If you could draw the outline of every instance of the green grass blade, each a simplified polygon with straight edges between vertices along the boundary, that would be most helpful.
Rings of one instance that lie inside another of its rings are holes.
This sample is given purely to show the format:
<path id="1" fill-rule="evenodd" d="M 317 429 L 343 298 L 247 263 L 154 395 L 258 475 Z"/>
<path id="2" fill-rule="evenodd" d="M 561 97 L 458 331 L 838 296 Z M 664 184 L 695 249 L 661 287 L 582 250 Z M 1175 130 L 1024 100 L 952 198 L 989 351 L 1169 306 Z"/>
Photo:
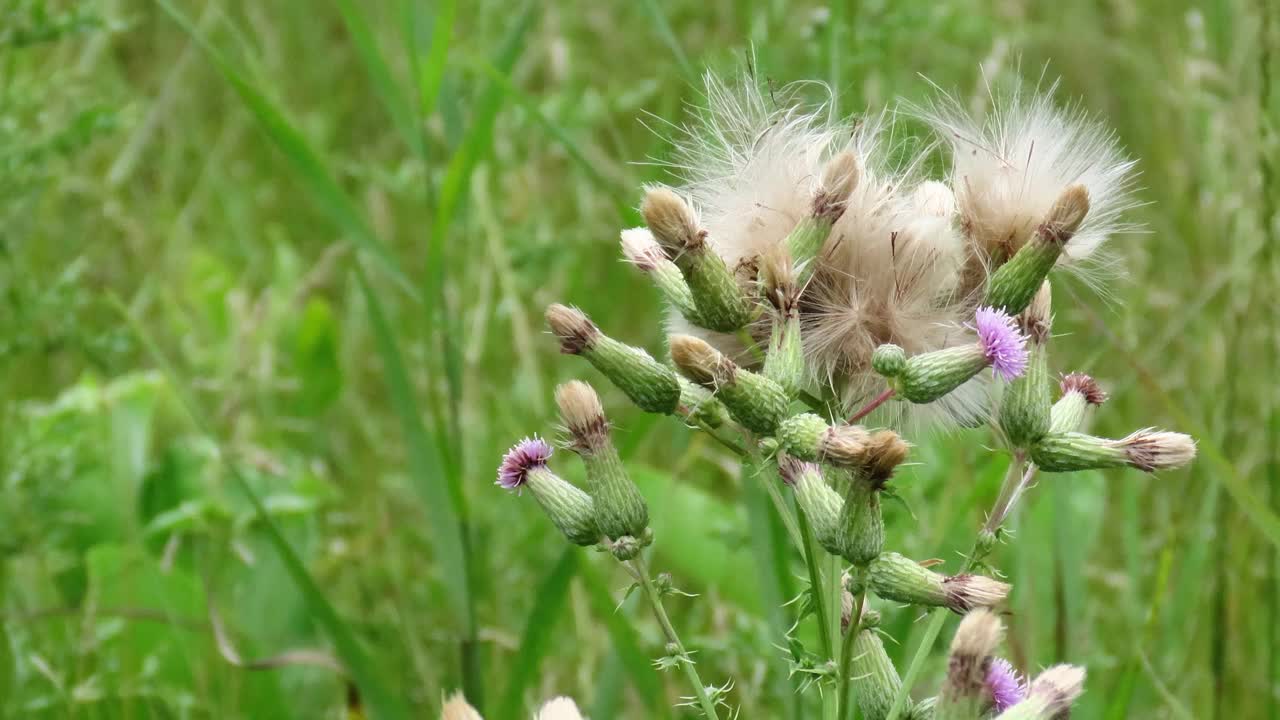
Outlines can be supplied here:
<path id="1" fill-rule="evenodd" d="M 431 35 L 425 58 L 419 58 L 416 38 L 420 0 L 406 0 L 408 6 L 406 15 L 409 21 L 406 31 L 410 34 L 419 103 L 420 116 L 427 119 L 434 112 L 439 99 L 448 59 L 456 12 L 456 0 L 439 0 L 431 5 L 434 12 L 431 18 Z"/>
<path id="2" fill-rule="evenodd" d="M 534 605 L 528 617 L 518 651 L 506 674 L 509 679 L 499 710 L 495 716 L 496 720 L 516 720 L 525 716 L 522 706 L 525 689 L 536 679 L 539 664 L 551 646 L 551 637 L 565 605 L 570 583 L 577 570 L 581 554 L 577 547 L 569 546 L 563 552 L 559 560 L 548 573 L 536 591 Z"/>
<path id="3" fill-rule="evenodd" d="M 696 74 L 688 58 L 671 27 L 660 4 L 655 0 L 641 0 L 641 5 L 645 13 L 649 18 L 659 39 L 665 45 L 682 72 L 688 78 L 695 78 Z"/>
<path id="4" fill-rule="evenodd" d="M 360 7 L 351 0 L 335 0 L 348 31 L 375 90 L 400 134 L 410 149 L 421 158 L 424 152 L 423 134 L 419 130 L 414 108 L 402 94 L 380 49 L 376 38 Z"/>
<path id="5" fill-rule="evenodd" d="M 416 297 L 416 293 L 394 257 L 382 243 L 359 211 L 354 201 L 344 192 L 319 155 L 304 136 L 272 101 L 201 35 L 195 26 L 166 0 L 156 0 L 161 7 L 198 45 L 231 86 L 258 124 L 292 166 L 317 205 L 340 228 L 354 239 L 360 247 L 374 257 L 402 288 Z"/>
<path id="6" fill-rule="evenodd" d="M 426 508 L 435 540 L 436 559 L 440 564 L 453 617 L 469 628 L 472 624 L 469 576 L 461 517 L 466 517 L 460 480 L 448 476 L 433 448 L 421 419 L 403 358 L 385 314 L 362 269 L 357 264 L 355 273 L 368 308 L 368 315 L 377 351 L 381 359 L 390 398 L 404 434 L 414 485 Z"/>
<path id="7" fill-rule="evenodd" d="M 237 487 L 249 501 L 257 521 L 263 528 L 270 543 L 278 554 L 290 578 L 303 597 L 311 616 L 333 644 L 337 653 L 359 690 L 363 701 L 376 720 L 391 720 L 408 717 L 406 709 L 381 681 L 382 674 L 362 648 L 349 628 L 329 602 L 296 553 L 282 534 L 264 505 L 228 453 L 220 451 L 218 455 Z M 188 387 L 147 330 L 119 298 L 112 295 L 110 300 L 168 379 L 182 407 L 198 431 L 211 440 L 216 440 L 212 428 L 189 391 Z"/>

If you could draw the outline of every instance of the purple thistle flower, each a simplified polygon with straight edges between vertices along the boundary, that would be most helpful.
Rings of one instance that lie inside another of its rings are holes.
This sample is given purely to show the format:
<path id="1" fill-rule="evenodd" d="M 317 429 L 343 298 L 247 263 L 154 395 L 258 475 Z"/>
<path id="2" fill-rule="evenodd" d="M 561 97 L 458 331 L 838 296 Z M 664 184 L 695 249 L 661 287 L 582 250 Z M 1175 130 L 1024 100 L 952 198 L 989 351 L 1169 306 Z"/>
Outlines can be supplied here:
<path id="1" fill-rule="evenodd" d="M 995 372 L 1005 380 L 1011 380 L 1021 375 L 1025 370 L 1028 360 L 1028 354 L 1026 348 L 1026 337 L 1019 332 L 1013 318 L 1003 311 L 988 307 L 980 307 L 975 314 L 975 329 L 979 338 L 979 344 Z"/>
<path id="2" fill-rule="evenodd" d="M 994 700 L 994 713 L 1001 713 L 1011 706 L 1023 700 L 1026 694 L 1026 683 L 1024 679 L 1007 660 L 997 657 L 992 659 L 985 678 L 985 683 Z"/>
<path id="3" fill-rule="evenodd" d="M 545 466 L 553 451 L 551 444 L 536 436 L 530 438 L 526 437 L 510 449 L 499 466 L 496 485 L 508 490 L 519 490 L 526 482 L 528 472 L 536 468 Z"/>

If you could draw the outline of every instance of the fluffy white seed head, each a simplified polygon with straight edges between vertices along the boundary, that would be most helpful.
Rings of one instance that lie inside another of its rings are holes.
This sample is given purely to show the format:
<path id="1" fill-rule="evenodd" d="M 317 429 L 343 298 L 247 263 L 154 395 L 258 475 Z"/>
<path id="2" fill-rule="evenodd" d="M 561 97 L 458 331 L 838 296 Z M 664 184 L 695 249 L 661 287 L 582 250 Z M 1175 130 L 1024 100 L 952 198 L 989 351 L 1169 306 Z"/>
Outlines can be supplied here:
<path id="1" fill-rule="evenodd" d="M 851 412 L 883 388 L 883 380 L 870 369 L 870 353 L 882 343 L 896 343 L 912 355 L 972 341 L 959 323 L 973 312 L 970 298 L 955 293 L 956 278 L 967 252 L 948 210 L 950 191 L 942 184 L 920 184 L 914 165 L 902 165 L 891 160 L 891 119 L 875 115 L 844 122 L 833 118 L 825 106 L 807 111 L 790 101 L 794 88 L 765 92 L 749 82 L 734 87 L 708 77 L 705 106 L 677 140 L 678 152 L 674 170 L 685 178 L 680 191 L 699 212 L 699 224 L 730 268 L 766 259 L 796 225 L 823 206 L 821 198 L 847 196 L 798 302 L 810 388 L 833 392 Z M 987 401 L 985 388 L 979 380 L 923 411 L 974 419 Z M 697 329 L 675 316 L 669 324 L 672 332 L 699 335 L 739 363 L 751 366 L 738 339 Z M 757 340 L 765 340 L 769 329 L 767 319 L 748 329 Z M 890 406 L 899 411 L 908 405 L 896 402 Z"/>
<path id="2" fill-rule="evenodd" d="M 1049 668 L 1040 673 L 1031 684 L 1029 695 L 1044 704 L 1046 717 L 1054 718 L 1066 718 L 1072 704 L 1082 694 L 1086 673 L 1083 668 L 1071 665 L 1061 664 Z"/>
<path id="3" fill-rule="evenodd" d="M 915 110 L 950 148 L 952 157 L 951 184 L 955 194 L 959 222 L 971 243 L 979 263 L 1002 263 L 1030 238 L 1067 188 L 1081 185 L 1088 212 L 1064 250 L 1064 262 L 1080 270 L 1106 270 L 1104 260 L 1094 254 L 1110 235 L 1132 229 L 1120 216 L 1135 205 L 1132 193 L 1135 177 L 1135 163 L 1123 154 L 1113 133 L 1075 107 L 1058 108 L 1052 99 L 1055 86 L 1041 93 L 1019 87 L 1006 95 L 992 94 L 990 111 L 985 119 L 976 118 L 953 97 L 944 96 L 930 105 Z"/>

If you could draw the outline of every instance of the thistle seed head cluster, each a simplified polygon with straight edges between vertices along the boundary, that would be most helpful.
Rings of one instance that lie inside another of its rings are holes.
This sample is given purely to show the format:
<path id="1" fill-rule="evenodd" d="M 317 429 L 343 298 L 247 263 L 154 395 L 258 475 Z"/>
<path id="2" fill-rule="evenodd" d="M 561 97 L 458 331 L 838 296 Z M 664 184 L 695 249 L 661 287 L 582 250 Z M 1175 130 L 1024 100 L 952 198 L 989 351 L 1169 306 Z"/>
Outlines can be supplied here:
<path id="1" fill-rule="evenodd" d="M 1005 629 L 993 610 L 1004 606 L 1011 589 L 986 562 L 1001 535 L 997 532 L 1037 470 L 1053 473 L 1127 466 L 1149 472 L 1187 465 L 1195 456 L 1195 442 L 1181 433 L 1143 429 L 1117 440 L 1085 434 L 1087 415 L 1107 398 L 1094 380 L 1078 372 L 1063 376 L 1056 393 L 1050 378 L 1053 317 L 1051 274 L 1062 265 L 1084 273 L 1099 266 L 1098 248 L 1124 225 L 1133 168 L 1108 135 L 1077 111 L 1059 111 L 1046 96 L 1013 94 L 986 122 L 973 121 L 949 98 L 916 110 L 951 152 L 951 172 L 942 180 L 922 177 L 923 158 L 893 162 L 890 114 L 845 123 L 820 110 L 789 109 L 750 84 L 737 88 L 709 78 L 706 105 L 678 143 L 679 184 L 646 187 L 639 207 L 646 226 L 621 231 L 622 256 L 656 285 L 669 309 L 665 359 L 613 338 L 577 308 L 555 303 L 546 309 L 546 322 L 564 354 L 581 356 L 643 411 L 673 416 L 744 458 L 743 482 L 767 481 L 775 471 L 796 501 L 793 506 L 769 485 L 770 498 L 793 534 L 811 575 L 807 604 L 827 627 L 825 663 L 809 663 L 797 637 L 787 637 L 796 663 L 838 688 L 839 703 L 856 696 L 864 718 L 1054 718 L 1062 715 L 1082 690 L 1084 671 L 1067 665 L 1048 669 L 1028 684 L 1011 664 L 995 654 Z M 654 540 L 647 503 L 618 454 L 602 402 L 591 385 L 575 379 L 555 390 L 565 442 L 586 467 L 586 482 L 581 489 L 550 471 L 551 445 L 535 437 L 518 443 L 501 461 L 497 484 L 511 491 L 527 489 L 569 542 L 598 546 L 623 562 L 653 605 L 665 637 L 663 667 L 684 667 L 703 715 L 715 719 L 728 687 L 703 684 L 661 605 L 671 582 L 650 579 L 642 553 Z M 882 501 L 912 450 L 899 420 L 922 412 L 971 425 L 990 418 L 1014 460 L 1008 481 L 964 565 L 949 575 L 886 548 Z M 946 678 L 937 697 L 914 704 L 886 652 L 869 598 L 963 614 L 952 645 Z M 839 588 L 816 553 L 825 552 L 846 562 Z M 538 716 L 544 720 L 577 717 L 572 705 L 554 701 Z"/>

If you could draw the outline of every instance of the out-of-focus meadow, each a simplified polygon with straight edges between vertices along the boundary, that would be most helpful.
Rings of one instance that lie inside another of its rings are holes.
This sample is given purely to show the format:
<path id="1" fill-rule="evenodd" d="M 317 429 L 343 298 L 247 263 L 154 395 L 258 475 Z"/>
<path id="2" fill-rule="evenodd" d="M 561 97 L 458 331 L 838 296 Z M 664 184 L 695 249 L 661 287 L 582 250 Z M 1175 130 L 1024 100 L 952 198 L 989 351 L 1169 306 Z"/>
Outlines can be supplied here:
<path id="1" fill-rule="evenodd" d="M 836 90 L 844 113 L 927 96 L 931 81 L 982 107 L 988 79 L 1061 77 L 1060 101 L 1075 101 L 1113 127 L 1141 169 L 1144 232 L 1114 241 L 1128 273 L 1102 296 L 1069 281 L 1058 288 L 1054 371 L 1088 370 L 1113 393 L 1094 426 L 1103 435 L 1155 424 L 1195 434 L 1201 455 L 1191 470 L 1148 476 L 1130 470 L 1045 477 L 1030 494 L 993 561 L 1013 579 L 1009 653 L 1025 669 L 1070 660 L 1090 670 L 1080 718 L 1280 718 L 1280 422 L 1277 418 L 1280 159 L 1280 9 L 1266 0 L 1198 3 L 1160 0 L 791 3 L 274 0 L 0 0 L 0 478 L 0 705 L 6 718 L 198 718 L 435 717 L 442 693 L 463 687 L 490 720 L 528 717 L 537 699 L 570 693 L 594 719 L 675 717 L 681 679 L 652 669 L 663 640 L 608 557 L 567 547 L 532 502 L 493 488 L 494 466 L 513 439 L 554 430 L 553 385 L 578 376 L 602 388 L 625 457 L 649 499 L 657 535 L 655 565 L 699 597 L 670 603 L 706 679 L 732 679 L 742 718 L 794 717 L 775 606 L 798 590 L 802 563 L 772 545 L 721 448 L 667 418 L 641 414 L 582 361 L 561 356 L 541 325 L 546 303 L 575 302 L 616 337 L 663 352 L 658 295 L 617 256 L 617 230 L 636 224 L 640 184 L 668 179 L 662 122 L 686 120 L 704 69 L 754 73 L 775 83 L 820 79 Z M 887 518 L 890 548 L 955 564 L 994 499 L 1004 467 L 984 432 L 922 436 Z M 895 660 L 910 658 L 921 626 L 914 610 L 885 611 Z M 945 663 L 940 642 L 920 693 L 933 689 Z"/>

